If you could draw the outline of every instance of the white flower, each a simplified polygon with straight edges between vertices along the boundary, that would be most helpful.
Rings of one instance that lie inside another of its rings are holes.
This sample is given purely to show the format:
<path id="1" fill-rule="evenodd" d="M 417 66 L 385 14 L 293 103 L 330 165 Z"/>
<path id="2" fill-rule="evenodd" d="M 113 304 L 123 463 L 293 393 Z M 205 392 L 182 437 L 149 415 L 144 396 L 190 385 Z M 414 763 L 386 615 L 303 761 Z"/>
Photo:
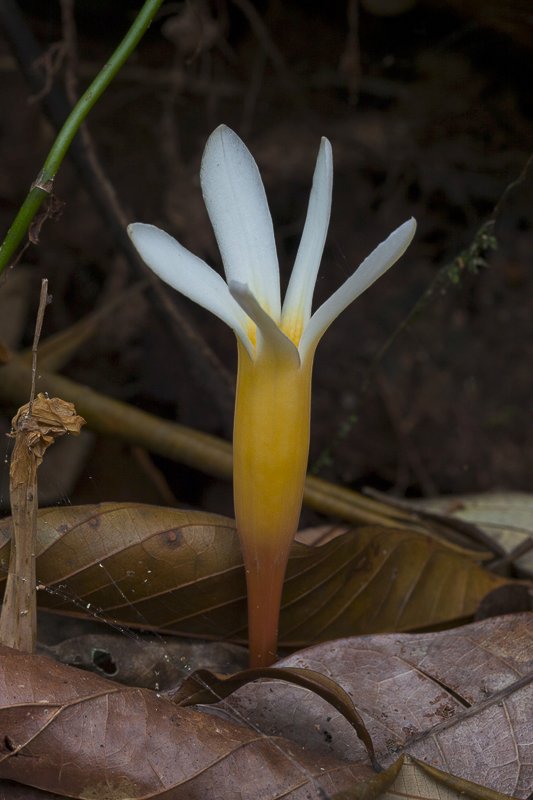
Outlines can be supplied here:
<path id="1" fill-rule="evenodd" d="M 337 316 L 391 266 L 403 254 L 415 233 L 415 220 L 406 221 L 369 255 L 351 277 L 312 315 L 311 310 L 313 293 L 329 223 L 332 186 L 332 159 L 330 142 L 322 138 L 316 165 L 306 221 L 285 299 L 281 305 L 279 273 L 273 230 L 264 188 L 255 161 L 238 136 L 222 125 L 209 137 L 202 160 L 201 179 L 203 194 L 222 257 L 227 281 L 168 235 L 154 226 L 136 223 L 127 229 L 142 258 L 163 280 L 225 321 L 236 333 L 238 345 L 238 370 L 233 447 L 233 464 L 235 511 L 247 577 L 250 655 L 252 666 L 265 666 L 275 661 L 281 593 L 289 551 L 299 520 L 309 450 L 311 381 L 314 352 L 322 335 Z"/>
<path id="2" fill-rule="evenodd" d="M 397 261 L 407 248 L 415 232 L 416 224 L 412 218 L 398 228 L 372 252 L 338 290 L 312 314 L 312 299 L 329 223 L 333 172 L 331 144 L 323 137 L 318 155 L 305 225 L 285 299 L 281 306 L 279 272 L 272 222 L 262 181 L 255 161 L 241 139 L 228 127 L 221 125 L 209 137 L 202 160 L 201 182 L 204 199 L 222 257 L 227 282 L 202 260 L 180 245 L 173 237 L 152 225 L 134 223 L 128 227 L 129 235 L 145 263 L 168 284 L 216 315 L 232 328 L 252 358 L 256 357 L 266 341 L 301 362 L 311 356 L 324 332 L 339 314 Z"/>

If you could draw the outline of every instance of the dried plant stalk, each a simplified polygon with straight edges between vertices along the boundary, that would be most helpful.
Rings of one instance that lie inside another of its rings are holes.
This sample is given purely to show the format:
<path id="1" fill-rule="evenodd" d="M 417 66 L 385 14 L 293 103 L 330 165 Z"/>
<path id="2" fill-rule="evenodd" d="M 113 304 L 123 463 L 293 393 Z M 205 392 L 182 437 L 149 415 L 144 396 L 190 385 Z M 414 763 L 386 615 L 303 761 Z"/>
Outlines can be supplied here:
<path id="1" fill-rule="evenodd" d="M 35 546 L 38 504 L 37 485 L 37 469 L 43 459 L 45 451 L 58 437 L 67 433 L 78 433 L 85 420 L 77 415 L 73 404 L 57 398 L 49 398 L 40 393 L 36 398 L 20 408 L 12 423 L 15 440 L 10 467 L 10 494 L 13 528 L 10 560 L 3 605 L 0 615 L 0 643 L 27 652 L 34 652 L 36 637 L 36 609 Z"/>

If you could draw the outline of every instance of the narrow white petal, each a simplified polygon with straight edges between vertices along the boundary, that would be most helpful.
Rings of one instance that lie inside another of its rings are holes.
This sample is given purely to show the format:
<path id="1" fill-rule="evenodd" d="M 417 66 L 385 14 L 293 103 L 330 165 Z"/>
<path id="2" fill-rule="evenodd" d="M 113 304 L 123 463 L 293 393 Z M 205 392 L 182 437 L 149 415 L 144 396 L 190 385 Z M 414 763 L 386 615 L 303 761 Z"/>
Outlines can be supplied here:
<path id="1" fill-rule="evenodd" d="M 305 327 L 310 317 L 313 293 L 326 239 L 330 216 L 333 175 L 333 165 L 331 143 L 324 137 L 321 142 L 314 173 L 306 220 L 294 266 L 283 305 L 282 316 L 282 325 L 285 331 L 298 324 Z"/>
<path id="2" fill-rule="evenodd" d="M 231 294 L 250 318 L 256 324 L 258 337 L 257 350 L 267 346 L 273 354 L 278 354 L 282 358 L 287 358 L 294 362 L 295 367 L 300 367 L 300 359 L 297 347 L 286 337 L 277 324 L 264 310 L 257 300 L 248 286 L 232 280 L 229 284 L 229 290 Z"/>
<path id="3" fill-rule="evenodd" d="M 141 223 L 135 223 L 128 226 L 128 233 L 141 258 L 154 273 L 174 289 L 210 311 L 229 325 L 251 353 L 251 344 L 246 333 L 246 318 L 241 309 L 231 295 L 223 278 L 204 262 L 181 245 L 171 236 L 155 226 Z"/>
<path id="4" fill-rule="evenodd" d="M 300 354 L 303 359 L 309 350 L 314 348 L 323 334 L 340 313 L 390 268 L 403 254 L 409 245 L 416 231 L 416 221 L 412 218 L 399 227 L 366 258 L 354 273 L 313 315 L 304 331 L 300 344 Z"/>
<path id="5" fill-rule="evenodd" d="M 205 202 L 221 254 L 228 282 L 235 281 L 248 284 L 256 298 L 267 312 L 278 322 L 280 313 L 279 269 L 272 223 L 264 187 L 255 161 L 241 139 L 228 127 L 221 125 L 209 137 L 203 156 L 200 177 Z"/>

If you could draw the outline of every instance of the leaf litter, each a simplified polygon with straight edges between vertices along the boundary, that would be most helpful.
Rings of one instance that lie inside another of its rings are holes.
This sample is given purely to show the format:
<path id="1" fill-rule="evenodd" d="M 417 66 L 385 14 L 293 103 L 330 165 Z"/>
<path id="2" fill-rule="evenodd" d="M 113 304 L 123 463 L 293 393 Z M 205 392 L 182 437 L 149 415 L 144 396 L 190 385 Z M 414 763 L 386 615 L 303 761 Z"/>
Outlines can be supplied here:
<path id="1" fill-rule="evenodd" d="M 377 774 L 370 768 L 365 748 L 329 704 L 307 689 L 268 679 L 240 689 L 213 714 L 207 709 L 180 708 L 159 693 L 117 685 L 97 676 L 35 656 L 1 648 L 0 717 L 3 731 L 0 777 L 76 798 L 233 798 L 311 798 L 434 797 L 475 797 L 496 799 L 503 791 L 521 799 L 529 795 L 533 773 L 530 737 L 530 716 L 533 669 L 533 614 L 523 614 L 488 620 L 455 630 L 423 635 L 395 634 L 355 638 L 319 645 L 279 662 L 279 670 L 313 668 L 341 686 L 351 696 L 372 737 L 378 755 L 389 769 Z M 488 784 L 488 789 L 466 783 L 464 779 Z M 458 779 L 442 773 L 443 767 Z M 402 751 L 411 756 L 404 762 Z"/>
<path id="2" fill-rule="evenodd" d="M 533 613 L 503 616 L 447 631 L 423 634 L 393 634 L 344 639 L 315 646 L 278 662 L 277 667 L 309 668 L 333 678 L 344 688 L 359 711 L 373 740 L 378 761 L 389 765 L 405 752 L 442 770 L 516 797 L 529 797 L 533 783 L 533 746 L 531 741 L 533 697 Z M 242 688 L 222 704 L 228 714 L 237 713 L 251 721 L 263 725 L 265 732 L 276 732 L 319 754 L 329 754 L 348 762 L 360 759 L 364 751 L 358 741 L 348 735 L 347 723 L 318 698 L 312 697 L 301 688 L 284 686 L 273 691 L 269 681 L 258 686 Z"/>
<path id="3" fill-rule="evenodd" d="M 279 662 L 279 670 L 313 670 L 348 694 L 374 743 L 378 761 L 393 770 L 375 776 L 363 745 L 331 706 L 306 690 L 268 679 L 242 689 L 210 710 L 168 709 L 165 694 L 111 683 L 101 677 L 71 670 L 53 682 L 48 661 L 32 659 L 30 667 L 5 656 L 2 714 L 6 736 L 0 777 L 27 781 L 27 760 L 15 759 L 23 750 L 38 770 L 35 787 L 85 798 L 83 780 L 95 785 L 99 797 L 212 797 L 213 786 L 225 786 L 222 797 L 232 797 L 234 773 L 255 798 L 306 797 L 363 796 L 360 791 L 382 793 L 397 771 L 401 781 L 413 767 L 397 760 L 406 752 L 454 774 L 524 798 L 530 780 L 523 708 L 531 690 L 531 614 L 505 618 L 492 630 L 493 619 L 469 628 L 419 636 L 407 633 L 328 641 Z M 162 591 L 150 582 L 170 578 L 161 608 L 184 608 L 172 594 L 180 580 L 184 583 L 185 599 L 207 594 L 197 589 L 215 581 L 208 596 L 220 597 L 220 587 L 228 583 L 230 592 L 223 596 L 226 616 L 234 613 L 235 599 L 244 600 L 237 582 L 241 566 L 232 521 L 213 515 L 128 504 L 104 504 L 94 507 L 49 509 L 39 512 L 38 575 L 46 591 L 39 593 L 45 604 L 73 609 L 75 614 L 107 619 L 121 632 L 126 610 L 133 605 L 136 625 L 151 628 L 152 598 Z M 396 550 L 411 547 L 411 565 L 416 559 L 417 536 L 449 566 L 466 565 L 485 576 L 484 591 L 513 583 L 488 572 L 464 553 L 418 534 L 374 527 L 344 534 L 322 547 L 296 546 L 288 586 L 296 595 L 287 605 L 296 604 L 299 592 L 312 610 L 313 593 L 326 592 L 316 614 L 337 599 L 323 576 L 362 574 L 364 588 L 372 584 L 371 572 L 354 569 L 354 548 L 363 531 L 363 553 L 355 549 L 358 566 L 370 547 L 382 560 L 367 607 L 372 621 L 370 602 L 383 601 L 383 584 L 392 590 L 399 573 L 382 571 L 391 555 L 383 544 L 383 537 L 395 539 Z M 202 671 L 194 680 L 219 698 L 225 695 L 219 678 Z M 184 758 L 198 770 L 190 775 L 186 764 L 170 768 L 164 754 L 182 749 Z M 162 660 L 171 663 L 173 644 L 165 637 L 155 636 Z M 0 558 L 7 558 L 9 522 L 4 521 L 0 533 L 4 540 Z M 498 748 L 508 761 L 505 767 L 488 767 Z M 90 654 L 105 653 L 105 641 L 97 636 L 90 646 Z M 142 639 L 132 632 L 123 640 L 142 649 Z M 413 594 L 421 581 L 419 568 L 407 573 L 414 581 Z M 497 745 L 486 739 L 493 732 L 503 736 L 505 746 Z M 159 783 L 147 789 L 147 774 L 155 770 Z M 115 599 L 109 607 L 95 602 L 108 593 Z M 212 741 L 205 729 L 212 735 L 213 724 L 224 742 Z M 138 730 L 135 747 L 124 740 Z M 509 758 L 513 744 L 525 754 Z M 144 763 L 134 748 L 143 741 Z M 450 568 L 447 585 L 458 589 Z M 153 715 L 163 725 L 153 734 Z M 387 624 L 406 623 L 398 614 Z M 256 783 L 260 764 L 265 784 Z M 462 743 L 457 754 L 452 746 L 455 741 Z M 119 720 L 125 731 L 113 730 Z M 479 599 L 468 601 L 474 611 Z M 177 674 L 169 669 L 169 684 Z M 353 552 L 347 560 L 342 547 Z"/>
<path id="4" fill-rule="evenodd" d="M 246 639 L 246 608 L 244 571 L 233 521 L 217 515 L 137 504 L 105 503 L 91 506 L 41 509 L 37 529 L 37 578 L 44 591 L 39 592 L 39 606 L 52 611 L 109 621 L 120 627 L 128 626 L 166 633 L 244 643 Z M 296 649 L 318 641 L 360 634 L 390 631 L 413 631 L 472 620 L 482 600 L 499 587 L 522 587 L 526 584 L 493 574 L 454 545 L 447 545 L 417 531 L 370 526 L 349 531 L 318 548 L 295 543 L 289 563 L 280 624 L 280 645 Z M 0 521 L 0 564 L 7 566 L 11 531 L 9 519 Z"/>

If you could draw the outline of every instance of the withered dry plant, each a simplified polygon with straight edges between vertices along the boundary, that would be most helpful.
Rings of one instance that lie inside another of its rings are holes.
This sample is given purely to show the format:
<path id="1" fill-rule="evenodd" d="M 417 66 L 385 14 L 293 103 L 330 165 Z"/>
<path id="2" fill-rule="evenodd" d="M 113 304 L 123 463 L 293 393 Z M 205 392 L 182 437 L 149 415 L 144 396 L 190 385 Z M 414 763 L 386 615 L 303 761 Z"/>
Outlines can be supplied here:
<path id="1" fill-rule="evenodd" d="M 0 616 L 0 644 L 29 653 L 35 652 L 37 615 L 35 558 L 37 526 L 38 492 L 37 470 L 43 459 L 47 450 L 57 438 L 69 433 L 78 435 L 85 420 L 77 414 L 73 404 L 56 397 L 51 398 L 41 392 L 35 396 L 38 345 L 46 306 L 48 302 L 48 280 L 43 278 L 37 315 L 32 352 L 31 385 L 28 403 L 19 408 L 12 422 L 12 436 L 15 440 L 10 462 L 10 499 L 13 530 L 7 579 Z"/>

